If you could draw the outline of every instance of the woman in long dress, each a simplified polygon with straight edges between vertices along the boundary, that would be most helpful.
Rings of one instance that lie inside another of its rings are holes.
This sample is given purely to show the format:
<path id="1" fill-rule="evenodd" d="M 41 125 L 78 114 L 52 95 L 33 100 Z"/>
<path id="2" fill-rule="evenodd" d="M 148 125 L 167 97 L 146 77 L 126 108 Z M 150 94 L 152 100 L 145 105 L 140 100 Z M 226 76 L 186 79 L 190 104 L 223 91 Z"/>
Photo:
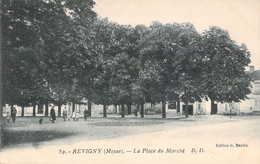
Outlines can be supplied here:
<path id="1" fill-rule="evenodd" d="M 54 106 L 52 106 L 50 116 L 51 114 L 51 120 L 53 124 L 56 119 L 55 110 L 54 111 Z"/>

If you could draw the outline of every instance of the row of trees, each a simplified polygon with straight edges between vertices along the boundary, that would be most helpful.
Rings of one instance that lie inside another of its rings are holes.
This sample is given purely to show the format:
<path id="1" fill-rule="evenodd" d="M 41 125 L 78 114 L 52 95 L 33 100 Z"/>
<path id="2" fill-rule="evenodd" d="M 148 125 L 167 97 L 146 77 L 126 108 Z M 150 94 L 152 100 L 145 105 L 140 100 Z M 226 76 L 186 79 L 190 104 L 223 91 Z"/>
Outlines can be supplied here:
<path id="1" fill-rule="evenodd" d="M 144 117 L 144 103 L 162 102 L 162 117 L 166 119 L 165 105 L 167 101 L 172 100 L 186 102 L 186 116 L 188 117 L 187 108 L 189 102 L 200 101 L 204 98 L 209 99 L 213 102 L 228 102 L 244 100 L 250 91 L 250 80 L 249 75 L 245 74 L 245 68 L 250 62 L 250 54 L 244 44 L 239 45 L 231 39 L 227 31 L 216 27 L 212 27 L 201 34 L 197 32 L 192 24 L 188 23 L 177 24 L 179 23 L 163 24 L 154 21 L 150 26 L 138 25 L 134 27 L 116 24 L 105 19 L 97 18 L 96 12 L 91 11 L 95 3 L 91 0 L 7 0 L 2 2 L 2 18 L 3 88 L 3 103 L 19 105 L 23 107 L 31 105 L 54 103 L 60 107 L 67 102 L 80 103 L 84 97 L 88 100 L 90 109 L 92 103 L 104 105 L 104 117 L 106 117 L 106 105 L 127 105 L 129 115 L 131 111 L 131 104 L 139 104 L 141 108 L 141 117 Z"/>

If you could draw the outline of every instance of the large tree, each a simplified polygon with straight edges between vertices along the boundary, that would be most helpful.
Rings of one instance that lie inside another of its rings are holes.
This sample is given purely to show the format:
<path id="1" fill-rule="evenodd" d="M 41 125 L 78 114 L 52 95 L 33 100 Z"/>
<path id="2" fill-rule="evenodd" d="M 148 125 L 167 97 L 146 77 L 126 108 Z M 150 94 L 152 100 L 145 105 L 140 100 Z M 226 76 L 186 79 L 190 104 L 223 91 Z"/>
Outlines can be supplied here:
<path id="1" fill-rule="evenodd" d="M 45 0 L 32 1 L 19 0 L 11 1 L 7 0 L 3 2 L 3 8 L 1 12 L 2 18 L 3 40 L 2 39 L 3 65 L 3 87 L 4 103 L 15 104 L 20 104 L 23 96 L 30 104 L 35 104 L 39 102 L 50 102 L 58 94 L 62 93 L 59 97 L 66 91 L 73 92 L 75 96 L 79 90 L 78 84 L 80 84 L 80 80 L 79 76 L 84 68 L 88 65 L 90 53 L 88 50 L 92 42 L 86 39 L 90 28 L 90 24 L 95 20 L 96 15 L 92 10 L 94 3 L 92 0 L 84 1 L 78 0 L 74 1 L 70 0 L 63 0 L 43 1 Z M 62 92 L 59 90 L 62 88 L 67 89 Z M 63 85 L 58 86 L 59 83 Z"/>
<path id="2" fill-rule="evenodd" d="M 110 22 L 106 19 L 99 19 L 95 22 L 95 26 L 93 27 L 93 31 L 95 35 L 95 47 L 94 45 L 95 52 L 96 58 L 95 56 L 96 61 L 94 61 L 95 63 L 95 68 L 94 72 L 87 75 L 91 81 L 87 81 L 87 83 L 92 83 L 94 91 L 88 93 L 92 94 L 88 96 L 88 99 L 97 104 L 102 104 L 103 106 L 103 116 L 106 117 L 107 115 L 106 113 L 107 105 L 114 104 L 112 103 L 115 97 L 111 92 L 111 84 L 113 69 L 114 62 L 114 57 L 118 54 L 120 50 L 117 38 L 115 36 L 115 30 L 120 27 L 117 24 Z"/>
<path id="3" fill-rule="evenodd" d="M 204 69 L 201 79 L 204 81 L 205 92 L 207 96 L 211 101 L 211 114 L 217 114 L 217 106 L 213 102 L 231 102 L 233 101 L 238 102 L 245 99 L 246 95 L 250 93 L 250 82 L 251 80 L 249 76 L 245 71 L 245 67 L 250 63 L 250 54 L 245 45 L 243 44 L 240 46 L 234 41 L 229 36 L 228 32 L 218 27 L 212 27 L 203 33 L 202 48 L 202 53 L 204 53 L 204 57 L 202 63 L 201 63 Z"/>
<path id="4" fill-rule="evenodd" d="M 142 83 L 147 85 L 150 89 L 144 89 L 152 94 L 149 101 L 162 102 L 162 117 L 166 119 L 166 115 L 165 106 L 167 100 L 177 100 L 181 99 L 187 103 L 192 100 L 198 97 L 201 97 L 199 84 L 197 79 L 199 78 L 200 73 L 198 64 L 200 60 L 201 56 L 199 52 L 199 45 L 200 37 L 193 26 L 189 23 L 179 24 L 168 24 L 164 25 L 155 21 L 150 27 L 149 35 L 142 42 L 147 46 L 144 46 L 141 52 L 143 60 L 143 64 L 146 68 L 145 71 L 149 78 L 153 76 L 153 80 L 149 80 L 149 83 Z M 195 93 L 194 88 L 198 88 Z"/>

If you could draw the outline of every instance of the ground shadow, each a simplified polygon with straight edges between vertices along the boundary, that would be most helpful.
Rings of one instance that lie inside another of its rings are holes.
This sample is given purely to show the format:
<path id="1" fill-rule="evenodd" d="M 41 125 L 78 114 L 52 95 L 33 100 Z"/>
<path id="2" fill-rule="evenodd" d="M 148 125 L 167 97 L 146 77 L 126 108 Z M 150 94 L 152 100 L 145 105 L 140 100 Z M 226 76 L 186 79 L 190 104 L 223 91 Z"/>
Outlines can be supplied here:
<path id="1" fill-rule="evenodd" d="M 21 144 L 28 143 L 32 143 L 36 148 L 39 146 L 40 142 L 46 141 L 63 138 L 68 137 L 74 135 L 74 133 L 67 132 L 51 131 L 14 131 L 3 129 L 2 130 L 2 134 L 1 139 L 2 137 L 1 144 L 2 149 L 11 145 Z"/>

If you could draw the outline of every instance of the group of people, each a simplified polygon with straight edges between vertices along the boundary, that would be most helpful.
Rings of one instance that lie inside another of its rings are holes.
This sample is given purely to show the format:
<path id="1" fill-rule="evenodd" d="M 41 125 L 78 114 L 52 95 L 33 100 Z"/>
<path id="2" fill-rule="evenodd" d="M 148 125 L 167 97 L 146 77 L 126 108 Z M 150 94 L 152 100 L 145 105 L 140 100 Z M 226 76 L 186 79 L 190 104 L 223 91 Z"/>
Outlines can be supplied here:
<path id="1" fill-rule="evenodd" d="M 12 117 L 12 122 L 14 123 L 16 119 L 16 115 L 17 111 L 15 107 L 12 106 L 11 109 L 11 114 L 8 112 L 7 111 L 6 117 L 8 124 L 10 120 Z"/>
<path id="2" fill-rule="evenodd" d="M 67 114 L 68 113 L 66 106 L 63 111 L 63 117 L 64 121 L 70 121 L 71 117 L 73 120 L 74 121 L 78 121 L 79 119 L 79 111 L 78 113 L 75 109 L 75 111 L 73 111 L 72 116 Z M 8 112 L 7 111 L 6 118 L 7 122 L 9 122 L 12 117 L 12 122 L 14 123 L 16 119 L 16 115 L 17 111 L 15 107 L 12 106 L 11 109 L 11 114 Z M 55 123 L 56 117 L 54 106 L 51 107 L 50 116 L 50 121 L 53 123 Z M 87 107 L 84 111 L 84 117 L 85 121 L 87 120 L 88 112 Z"/>
<path id="3" fill-rule="evenodd" d="M 75 110 L 72 112 L 72 115 L 69 115 L 66 107 L 65 107 L 62 114 L 63 116 L 64 121 L 68 121 L 66 120 L 71 121 L 69 120 L 73 119 L 73 121 L 78 121 L 79 119 L 79 112 Z M 51 122 L 52 120 L 53 124 L 56 119 L 56 116 L 54 108 L 54 106 L 52 106 L 51 111 L 51 115 L 50 113 L 51 117 Z M 88 112 L 87 107 L 84 111 L 84 117 L 85 121 L 87 120 Z"/>

